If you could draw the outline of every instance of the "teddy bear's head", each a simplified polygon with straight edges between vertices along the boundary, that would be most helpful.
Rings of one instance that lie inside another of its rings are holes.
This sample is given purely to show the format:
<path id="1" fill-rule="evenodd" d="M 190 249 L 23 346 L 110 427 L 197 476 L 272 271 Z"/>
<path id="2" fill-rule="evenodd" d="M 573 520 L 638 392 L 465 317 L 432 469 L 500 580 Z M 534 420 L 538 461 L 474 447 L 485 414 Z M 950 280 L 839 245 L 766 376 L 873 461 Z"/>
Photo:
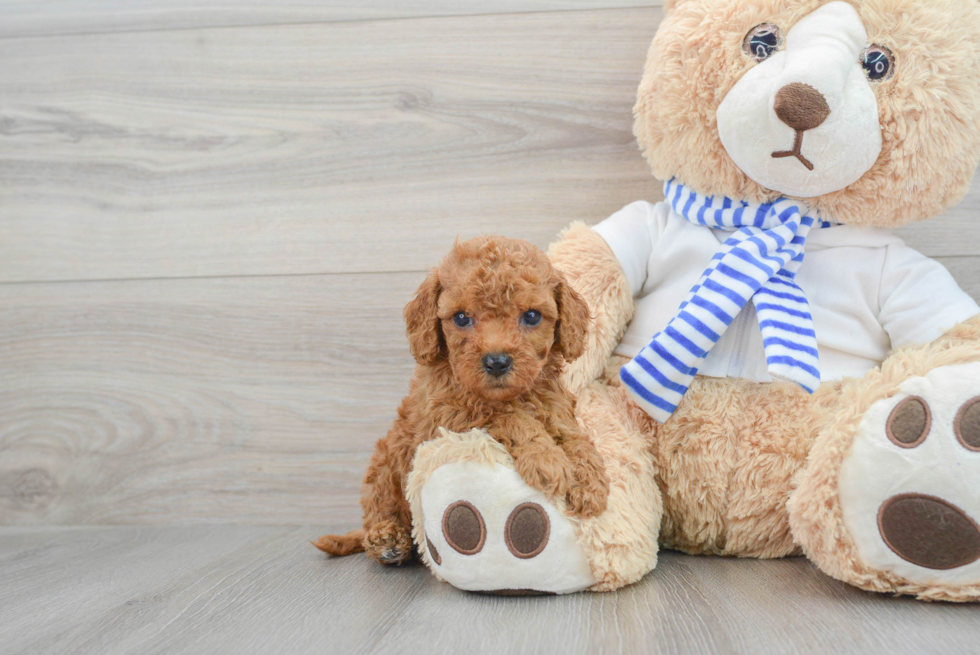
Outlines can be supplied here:
<path id="1" fill-rule="evenodd" d="M 762 203 L 783 195 L 801 199 L 830 219 L 853 225 L 897 226 L 936 216 L 964 196 L 980 157 L 980 2 L 974 0 L 666 0 L 665 17 L 649 51 L 635 110 L 635 134 L 657 178 L 674 178 L 706 194 Z"/>

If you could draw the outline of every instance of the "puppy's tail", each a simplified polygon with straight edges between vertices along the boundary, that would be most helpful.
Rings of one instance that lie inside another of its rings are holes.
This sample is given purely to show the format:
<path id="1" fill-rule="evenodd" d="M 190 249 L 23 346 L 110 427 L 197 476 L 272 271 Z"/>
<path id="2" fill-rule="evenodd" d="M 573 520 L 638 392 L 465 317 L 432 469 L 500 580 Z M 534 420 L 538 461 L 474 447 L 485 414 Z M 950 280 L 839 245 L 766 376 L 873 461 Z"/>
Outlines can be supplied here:
<path id="1" fill-rule="evenodd" d="M 366 534 L 364 529 L 351 531 L 345 535 L 325 535 L 316 540 L 311 543 L 319 549 L 333 556 L 344 556 L 352 554 L 359 553 L 364 551 L 363 540 Z"/>

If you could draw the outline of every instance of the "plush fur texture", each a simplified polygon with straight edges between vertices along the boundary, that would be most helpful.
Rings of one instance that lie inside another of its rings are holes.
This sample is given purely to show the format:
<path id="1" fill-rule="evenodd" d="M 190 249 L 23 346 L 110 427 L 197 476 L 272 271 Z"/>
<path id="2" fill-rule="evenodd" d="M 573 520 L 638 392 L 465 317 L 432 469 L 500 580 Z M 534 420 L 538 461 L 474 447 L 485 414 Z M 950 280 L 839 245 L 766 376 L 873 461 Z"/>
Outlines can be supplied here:
<path id="1" fill-rule="evenodd" d="M 903 382 L 942 366 L 980 361 L 980 319 L 973 319 L 928 346 L 896 352 L 862 379 L 824 385 L 812 398 L 785 384 L 757 384 L 741 380 L 698 379 L 670 423 L 648 432 L 656 458 L 665 507 L 661 538 L 664 544 L 690 552 L 769 557 L 803 552 L 829 574 L 865 589 L 912 594 L 928 599 L 977 600 L 980 588 L 945 584 L 921 585 L 863 565 L 843 522 L 838 486 L 841 464 L 848 455 L 862 417 L 875 402 L 894 395 Z M 888 48 L 894 56 L 895 75 L 872 86 L 878 104 L 883 144 L 877 163 L 859 180 L 844 189 L 805 201 L 828 217 L 850 225 L 892 227 L 932 218 L 959 200 L 968 188 L 980 155 L 980 3 L 963 0 L 864 0 L 852 2 L 868 31 L 868 42 Z M 719 140 L 715 112 L 727 93 L 755 63 L 741 51 L 744 37 L 756 25 L 773 22 L 786 34 L 793 25 L 828 0 L 674 0 L 667 3 L 666 17 L 651 47 L 635 108 L 635 134 L 655 176 L 662 179 L 678 178 L 706 193 L 758 201 L 772 200 L 777 194 L 756 184 L 735 166 Z M 610 275 L 603 269 L 595 274 L 602 281 Z"/>
<path id="2" fill-rule="evenodd" d="M 883 149 L 874 167 L 858 181 L 843 189 L 806 202 L 841 223 L 864 226 L 894 227 L 934 217 L 961 199 L 966 192 L 980 156 L 980 38 L 980 3 L 966 0 L 863 0 L 853 3 L 865 24 L 870 42 L 890 48 L 896 57 L 896 71 L 890 79 L 873 85 L 883 129 Z M 684 0 L 668 3 L 666 16 L 651 46 L 637 98 L 634 131 L 655 176 L 664 180 L 675 177 L 704 193 L 762 202 L 777 196 L 754 182 L 734 164 L 722 145 L 717 131 L 716 111 L 730 89 L 756 63 L 741 50 L 744 37 L 756 25 L 773 22 L 786 33 L 799 19 L 825 4 L 828 0 Z"/>
<path id="3" fill-rule="evenodd" d="M 658 528 L 663 512 L 663 503 L 655 482 L 656 463 L 654 454 L 648 446 L 649 417 L 633 405 L 624 389 L 609 384 L 619 369 L 607 368 L 602 377 L 579 394 L 577 409 L 577 417 L 602 455 L 610 481 L 609 509 L 598 517 L 578 519 L 576 525 L 580 543 L 589 558 L 596 583 L 591 589 L 595 591 L 610 591 L 636 581 L 656 566 L 658 547 Z"/>
<path id="4" fill-rule="evenodd" d="M 819 428 L 814 410 L 835 400 L 835 385 L 825 385 L 812 397 L 788 382 L 763 385 L 745 380 L 698 378 L 674 419 L 660 428 L 654 446 L 659 464 L 659 477 L 666 510 L 660 539 L 668 547 L 695 554 L 712 554 L 767 558 L 798 554 L 799 550 L 790 531 L 786 507 L 794 474 L 802 467 Z"/>
<path id="5" fill-rule="evenodd" d="M 805 468 L 801 469 L 794 483 L 797 487 L 789 503 L 790 522 L 795 538 L 803 547 L 804 553 L 831 576 L 867 590 L 915 595 L 927 600 L 972 601 L 980 599 L 980 585 L 916 584 L 890 572 L 874 570 L 864 565 L 844 524 L 838 488 L 841 465 L 849 450 L 864 415 L 873 404 L 897 393 L 900 385 L 911 377 L 922 376 L 939 367 L 980 361 L 980 316 L 957 326 L 940 339 L 924 347 L 904 349 L 895 353 L 880 367 L 862 379 L 849 382 L 843 389 L 834 411 L 815 418 L 813 422 L 820 430 Z"/>
<path id="6" fill-rule="evenodd" d="M 513 460 L 504 448 L 495 440 L 483 438 L 486 433 L 477 429 L 471 430 L 464 433 L 457 433 L 442 429 L 436 439 L 422 443 L 417 449 L 406 484 L 406 498 L 412 510 L 412 535 L 420 557 L 431 570 L 435 571 L 432 555 L 429 551 L 424 529 L 424 513 L 422 507 L 422 491 L 432 474 L 440 467 L 450 463 L 472 462 L 491 467 L 500 466 L 514 470 L 515 466 Z M 564 498 L 551 496 L 550 500 L 560 509 L 564 510 Z"/>
<path id="7" fill-rule="evenodd" d="M 408 339 L 418 365 L 407 396 L 398 410 L 398 417 L 388 435 L 378 442 L 366 475 L 363 497 L 364 533 L 322 537 L 315 545 L 333 555 L 355 552 L 358 539 L 369 555 L 384 563 L 399 563 L 411 557 L 411 513 L 403 490 L 418 444 L 436 437 L 440 428 L 460 432 L 476 428 L 485 429 L 506 448 L 522 478 L 532 487 L 566 500 L 573 514 L 592 517 L 605 511 L 609 482 L 599 453 L 582 431 L 574 416 L 575 399 L 559 381 L 566 360 L 573 360 L 583 353 L 589 316 L 587 306 L 540 250 L 525 242 L 503 238 L 483 237 L 457 244 L 437 269 L 421 284 L 416 297 L 405 309 Z M 486 357 L 503 354 L 513 361 L 503 376 L 489 374 Z M 536 324 L 526 321 L 530 309 L 538 313 Z"/>
<path id="8" fill-rule="evenodd" d="M 846 456 L 861 418 L 872 404 L 895 393 L 902 382 L 941 366 L 980 361 L 980 316 L 954 328 L 929 346 L 899 351 L 862 379 L 824 384 L 812 397 L 790 383 L 761 384 L 745 380 L 698 377 L 671 421 L 661 426 L 630 402 L 618 381 L 618 369 L 628 359 L 611 355 L 616 343 L 593 338 L 589 345 L 601 349 L 582 357 L 607 360 L 602 374 L 580 394 L 578 414 L 607 463 L 632 452 L 640 469 L 611 470 L 610 510 L 591 521 L 591 525 L 638 523 L 632 534 L 643 535 L 631 546 L 622 546 L 597 529 L 582 544 L 591 544 L 590 557 L 604 563 L 593 567 L 597 578 L 606 582 L 595 590 L 615 589 L 635 579 L 634 573 L 645 568 L 633 561 L 651 557 L 651 550 L 644 546 L 653 535 L 639 525 L 660 518 L 659 539 L 663 546 L 691 553 L 767 558 L 806 554 L 828 574 L 865 589 L 918 595 L 922 599 L 964 601 L 980 598 L 980 588 L 940 584 L 925 586 L 862 565 L 844 525 L 837 487 L 841 464 Z M 609 246 L 574 228 L 564 234 L 563 246 L 550 249 L 555 267 L 577 269 L 581 260 L 594 262 L 587 287 L 619 288 L 626 280 L 618 264 L 604 259 Z M 644 482 L 627 478 L 644 475 L 653 466 L 657 488 L 652 511 L 623 510 L 615 501 L 618 483 L 644 489 Z M 591 294 L 590 312 L 616 327 L 633 311 L 615 294 Z"/>
<path id="9" fill-rule="evenodd" d="M 551 496 L 551 501 L 571 519 L 591 566 L 595 582 L 592 591 L 609 591 L 637 581 L 656 565 L 663 504 L 655 479 L 656 463 L 647 436 L 656 423 L 632 404 L 624 390 L 618 384 L 617 370 L 622 361 L 610 361 L 611 352 L 621 338 L 634 311 L 633 299 L 620 265 L 604 240 L 582 223 L 575 223 L 562 233 L 563 238 L 552 245 L 548 255 L 589 308 L 591 319 L 583 336 L 583 355 L 565 365 L 561 385 L 577 397 L 575 413 L 581 427 L 602 457 L 609 484 L 607 511 L 593 517 L 576 516 L 569 511 L 563 498 Z M 445 463 L 471 461 L 514 468 L 513 460 L 504 451 L 468 437 L 447 433 L 443 439 L 420 446 L 409 480 L 408 497 L 412 504 L 415 543 L 425 560 L 426 546 L 422 529 L 421 489 L 434 471 Z"/>
<path id="10" fill-rule="evenodd" d="M 628 283 L 615 256 L 601 236 L 581 222 L 576 222 L 566 229 L 559 240 L 550 246 L 548 253 L 552 261 L 560 261 L 562 270 L 567 280 L 583 298 L 590 309 L 592 317 L 585 335 L 585 346 L 582 355 L 567 365 L 563 377 L 564 384 L 571 393 L 577 394 L 602 375 L 607 363 L 608 356 L 622 338 L 636 308 Z"/>
<path id="11" fill-rule="evenodd" d="M 851 453 L 861 420 L 875 403 L 896 395 L 903 382 L 946 366 L 980 361 L 980 316 L 960 325 L 929 345 L 898 351 L 862 378 L 825 384 L 810 397 L 792 384 L 697 378 L 672 419 L 660 426 L 632 403 L 619 383 L 618 371 L 626 359 L 612 355 L 635 311 L 628 283 L 613 253 L 598 234 L 577 223 L 549 251 L 554 268 L 522 263 L 513 270 L 538 271 L 512 289 L 491 266 L 464 261 L 454 255 L 425 283 L 407 313 L 410 341 L 420 367 L 391 434 L 379 444 L 366 482 L 365 531 L 320 543 L 337 552 L 364 546 L 381 560 L 407 556 L 409 509 L 421 519 L 420 493 L 427 479 L 442 464 L 466 460 L 513 468 L 563 511 L 570 510 L 579 544 L 588 557 L 597 590 L 612 590 L 636 580 L 656 565 L 657 543 L 687 552 L 765 558 L 804 553 L 826 573 L 864 589 L 914 595 L 928 600 L 980 600 L 980 585 L 919 584 L 863 563 L 845 523 L 839 486 L 842 465 Z M 854 225 L 892 227 L 931 218 L 958 200 L 966 190 L 980 155 L 980 3 L 973 0 L 848 0 L 860 14 L 871 43 L 886 47 L 895 55 L 895 75 L 874 85 L 884 145 L 875 165 L 857 183 L 806 202 L 829 218 Z M 635 109 L 635 133 L 657 178 L 675 177 L 705 193 L 761 202 L 775 197 L 736 168 L 717 136 L 716 111 L 723 98 L 754 63 L 742 50 L 744 36 L 759 23 L 776 23 L 786 34 L 795 23 L 830 0 L 667 0 L 665 18 L 650 50 Z M 526 311 L 525 288 L 542 310 L 557 343 L 545 354 L 548 338 L 533 341 L 521 363 L 526 391 L 485 390 L 476 364 L 486 347 L 453 330 L 450 317 L 462 307 L 478 316 L 490 306 L 510 315 L 490 331 L 506 341 L 520 312 Z M 400 493 L 415 447 L 436 435 L 439 426 L 457 432 L 484 427 L 498 442 L 449 436 L 421 447 L 408 488 L 409 503 Z M 511 435 L 526 433 L 536 411 L 547 432 L 578 445 L 573 451 L 541 437 L 531 457 Z M 567 493 L 583 480 L 591 484 L 583 499 Z M 425 540 L 416 523 L 415 542 L 426 558 Z M 568 472 L 584 462 L 587 474 Z"/>
<path id="12" fill-rule="evenodd" d="M 584 517 L 571 513 L 564 498 L 551 495 L 548 499 L 570 519 L 590 565 L 594 580 L 592 591 L 611 591 L 636 581 L 656 566 L 658 548 L 657 537 L 663 511 L 661 496 L 655 482 L 655 461 L 645 436 L 652 421 L 632 404 L 622 388 L 609 384 L 619 370 L 611 366 L 602 376 L 579 395 L 576 412 L 579 423 L 602 457 L 609 480 L 608 510 L 594 517 Z M 514 469 L 514 461 L 500 444 L 481 437 L 482 431 L 475 430 L 465 434 L 442 431 L 439 439 L 420 444 L 408 480 L 406 495 L 411 507 L 413 519 L 413 538 L 423 560 L 435 571 L 424 533 L 424 516 L 421 499 L 423 487 L 436 470 L 448 463 L 471 462 Z"/>
<path id="13" fill-rule="evenodd" d="M 631 402 L 618 381 L 618 368 L 625 360 L 610 357 L 633 315 L 635 306 L 628 282 L 617 259 L 601 236 L 581 223 L 573 223 L 549 249 L 549 257 L 586 301 L 593 319 L 586 334 L 584 354 L 566 367 L 563 377 L 564 386 L 578 395 L 576 415 L 603 457 L 610 480 L 609 510 L 600 516 L 576 523 L 581 543 L 590 559 L 596 583 L 594 591 L 609 591 L 636 581 L 656 565 L 659 527 L 663 513 L 663 501 L 655 481 L 656 461 L 648 439 L 657 424 Z"/>
<path id="14" fill-rule="evenodd" d="M 632 297 L 627 304 L 619 293 L 586 293 L 592 314 L 600 318 L 590 344 L 597 350 L 583 354 L 582 361 L 603 360 L 602 373 L 579 397 L 580 415 L 596 397 L 606 399 L 604 420 L 592 421 L 594 429 L 610 426 L 595 439 L 600 450 L 607 439 L 621 440 L 622 430 L 628 430 L 636 443 L 648 444 L 657 469 L 658 502 L 662 496 L 663 512 L 660 540 L 667 547 L 692 553 L 768 557 L 777 557 L 799 553 L 790 531 L 785 505 L 791 491 L 791 481 L 805 461 L 819 426 L 810 414 L 821 414 L 836 401 L 840 384 L 825 385 L 813 397 L 791 384 L 762 385 L 744 380 L 697 378 L 674 418 L 662 427 L 629 400 L 618 379 L 618 370 L 628 359 L 611 355 L 633 310 Z M 549 251 L 556 268 L 580 270 L 583 261 L 592 263 L 588 275 L 567 273 L 570 279 L 588 279 L 587 289 L 629 289 L 625 276 L 603 240 L 593 231 L 571 227 Z"/>

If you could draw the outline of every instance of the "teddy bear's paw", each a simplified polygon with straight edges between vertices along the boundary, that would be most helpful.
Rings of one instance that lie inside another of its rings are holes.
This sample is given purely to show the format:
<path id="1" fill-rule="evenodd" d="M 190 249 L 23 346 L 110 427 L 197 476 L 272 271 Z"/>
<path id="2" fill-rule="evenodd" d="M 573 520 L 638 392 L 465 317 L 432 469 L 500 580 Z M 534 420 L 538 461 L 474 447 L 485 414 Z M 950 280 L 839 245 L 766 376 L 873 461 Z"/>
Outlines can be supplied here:
<path id="1" fill-rule="evenodd" d="M 581 590 L 595 584 L 589 563 L 577 539 L 572 522 L 547 500 L 544 494 L 527 485 L 518 473 L 504 466 L 475 462 L 452 462 L 434 470 L 421 491 L 425 552 L 425 560 L 438 576 L 459 589 L 507 594 L 522 593 L 567 593 Z"/>
<path id="2" fill-rule="evenodd" d="M 861 420 L 851 451 L 842 464 L 839 481 L 840 502 L 845 527 L 855 544 L 860 558 L 866 567 L 892 576 L 903 584 L 962 588 L 980 584 L 980 396 L 980 362 L 934 369 L 925 376 L 904 381 L 898 394 L 873 404 Z"/>
<path id="3" fill-rule="evenodd" d="M 401 564 L 412 557 L 412 542 L 409 530 L 392 521 L 383 521 L 371 527 L 366 533 L 363 543 L 367 554 L 382 564 Z"/>

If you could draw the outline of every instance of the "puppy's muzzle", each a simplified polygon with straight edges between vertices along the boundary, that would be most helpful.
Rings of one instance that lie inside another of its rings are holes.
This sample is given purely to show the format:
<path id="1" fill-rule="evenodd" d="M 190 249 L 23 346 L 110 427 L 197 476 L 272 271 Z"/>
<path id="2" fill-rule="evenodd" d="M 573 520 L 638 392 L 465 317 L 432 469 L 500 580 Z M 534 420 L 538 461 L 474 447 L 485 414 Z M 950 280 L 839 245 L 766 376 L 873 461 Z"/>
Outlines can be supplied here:
<path id="1" fill-rule="evenodd" d="M 484 356 L 481 362 L 483 368 L 488 375 L 498 378 L 506 374 L 512 369 L 513 363 L 513 357 L 506 353 L 489 353 Z"/>

